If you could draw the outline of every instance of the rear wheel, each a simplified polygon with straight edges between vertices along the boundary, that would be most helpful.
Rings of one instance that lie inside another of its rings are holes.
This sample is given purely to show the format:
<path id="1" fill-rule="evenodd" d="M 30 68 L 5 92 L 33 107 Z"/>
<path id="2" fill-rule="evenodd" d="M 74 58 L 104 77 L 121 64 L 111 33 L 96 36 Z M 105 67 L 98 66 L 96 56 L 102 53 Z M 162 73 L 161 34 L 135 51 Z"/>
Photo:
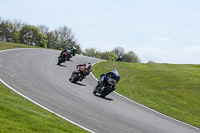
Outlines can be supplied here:
<path id="1" fill-rule="evenodd" d="M 61 58 L 58 57 L 58 61 L 57 65 L 60 65 L 61 61 Z"/>
<path id="2" fill-rule="evenodd" d="M 67 58 L 68 62 L 70 60 L 70 56 L 68 54 Z"/>

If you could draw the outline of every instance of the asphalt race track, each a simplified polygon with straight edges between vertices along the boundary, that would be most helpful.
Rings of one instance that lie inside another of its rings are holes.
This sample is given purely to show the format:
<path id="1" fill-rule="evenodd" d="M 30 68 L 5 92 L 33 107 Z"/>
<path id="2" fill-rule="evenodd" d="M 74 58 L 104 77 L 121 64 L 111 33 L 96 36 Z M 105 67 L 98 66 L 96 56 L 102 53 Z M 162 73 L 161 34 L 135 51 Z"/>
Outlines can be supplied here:
<path id="1" fill-rule="evenodd" d="M 200 133 L 200 129 L 193 127 L 170 118 L 148 109 L 142 106 L 124 98 L 113 92 L 104 99 L 93 95 L 92 91 L 97 82 L 90 74 L 86 79 L 76 84 L 69 82 L 69 77 L 77 64 L 91 61 L 94 63 L 102 60 L 89 57 L 85 57 L 81 55 L 77 55 L 70 60 L 64 63 L 60 66 L 56 65 L 60 51 L 43 49 L 17 49 L 1 52 L 0 53 L 0 79 L 1 79 L 10 86 L 27 97 L 60 115 L 84 127 L 89 129 L 94 132 L 101 133 Z"/>

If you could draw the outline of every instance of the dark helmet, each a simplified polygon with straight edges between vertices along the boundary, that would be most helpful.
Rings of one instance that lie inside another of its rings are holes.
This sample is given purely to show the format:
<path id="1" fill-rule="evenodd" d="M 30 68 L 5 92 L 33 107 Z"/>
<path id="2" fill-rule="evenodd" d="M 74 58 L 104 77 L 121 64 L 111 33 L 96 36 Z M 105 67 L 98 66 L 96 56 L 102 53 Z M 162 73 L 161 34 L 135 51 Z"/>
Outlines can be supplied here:
<path id="1" fill-rule="evenodd" d="M 87 64 L 92 65 L 92 62 L 90 61 L 87 62 L 89 63 Z"/>

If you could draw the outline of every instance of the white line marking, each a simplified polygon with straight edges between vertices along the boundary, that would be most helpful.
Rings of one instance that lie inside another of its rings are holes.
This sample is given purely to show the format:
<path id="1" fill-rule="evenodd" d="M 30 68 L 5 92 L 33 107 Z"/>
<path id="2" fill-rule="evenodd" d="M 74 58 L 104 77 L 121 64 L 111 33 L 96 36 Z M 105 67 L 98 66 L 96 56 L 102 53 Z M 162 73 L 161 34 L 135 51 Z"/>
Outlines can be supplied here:
<path id="1" fill-rule="evenodd" d="M 196 129 L 199 130 L 200 130 L 199 128 L 193 126 L 188 124 L 176 119 L 161 113 L 150 108 L 145 106 L 130 99 L 120 94 L 115 91 L 114 92 L 114 93 L 126 99 L 127 100 L 132 102 L 143 107 L 152 111 L 166 117 L 181 123 Z M 98 81 L 98 79 L 94 76 L 92 72 L 91 71 L 91 75 Z M 98 62 L 93 64 L 92 66 L 100 62 L 102 61 L 100 61 Z"/>
<path id="2" fill-rule="evenodd" d="M 60 115 L 61 114 L 56 113 L 53 111 L 47 108 L 31 99 L 19 92 L 10 86 L 6 83 L 0 78 L 0 82 L 2 83 L 7 87 L 16 93 L 28 100 L 37 105 L 50 112 L 65 120 L 66 120 L 75 125 L 89 132 L 94 133 L 95 133 L 95 132 L 89 129 L 78 124 L 67 118 Z M 26 49 L 28 48 L 18 48 L 16 49 L 1 50 L 0 52 L 3 52 L 13 50 Z M 29 49 L 33 49 L 31 48 L 29 48 Z"/>
<path id="3" fill-rule="evenodd" d="M 52 113 L 53 113 L 58 116 L 70 122 L 75 125 L 76 125 L 81 128 L 92 133 L 96 133 L 95 132 L 84 127 L 64 117 L 52 111 L 36 102 L 27 97 L 14 89 L 7 84 L 1 79 L 0 78 L 0 82 L 1 82 L 6 86 L 15 92 L 23 97 L 39 106 Z M 199 128 L 193 126 L 178 120 L 174 118 L 168 116 L 152 109 L 147 107 L 132 100 L 120 94 L 115 91 L 113 92 L 120 96 L 132 102 L 141 106 L 154 112 L 164 116 L 166 117 L 174 120 L 181 123 L 196 129 L 199 130 L 200 130 Z M 18 48 L 14 49 L 2 50 L 0 52 L 8 51 L 12 50 L 27 49 L 34 49 L 32 48 Z M 93 72 L 89 73 L 98 81 L 98 79 L 91 73 Z M 92 64 L 92 66 L 100 62 L 102 61 L 99 61 L 99 62 Z"/>

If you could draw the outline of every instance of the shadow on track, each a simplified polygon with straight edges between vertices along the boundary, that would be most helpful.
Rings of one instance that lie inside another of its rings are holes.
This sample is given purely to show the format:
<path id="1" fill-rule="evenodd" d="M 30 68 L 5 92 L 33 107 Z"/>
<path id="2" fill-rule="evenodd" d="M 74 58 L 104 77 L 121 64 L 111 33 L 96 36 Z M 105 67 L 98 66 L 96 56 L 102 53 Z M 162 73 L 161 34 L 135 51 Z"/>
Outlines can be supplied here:
<path id="1" fill-rule="evenodd" d="M 113 99 L 105 97 L 103 98 L 98 95 L 95 94 L 95 96 L 101 98 L 105 100 L 112 101 L 113 101 Z"/>
<path id="2" fill-rule="evenodd" d="M 62 67 L 68 67 L 64 65 L 59 64 L 61 65 L 55 64 Z"/>
<path id="3" fill-rule="evenodd" d="M 87 86 L 85 84 L 79 83 L 76 82 L 76 83 L 71 82 L 71 83 L 76 84 L 82 86 Z"/>

